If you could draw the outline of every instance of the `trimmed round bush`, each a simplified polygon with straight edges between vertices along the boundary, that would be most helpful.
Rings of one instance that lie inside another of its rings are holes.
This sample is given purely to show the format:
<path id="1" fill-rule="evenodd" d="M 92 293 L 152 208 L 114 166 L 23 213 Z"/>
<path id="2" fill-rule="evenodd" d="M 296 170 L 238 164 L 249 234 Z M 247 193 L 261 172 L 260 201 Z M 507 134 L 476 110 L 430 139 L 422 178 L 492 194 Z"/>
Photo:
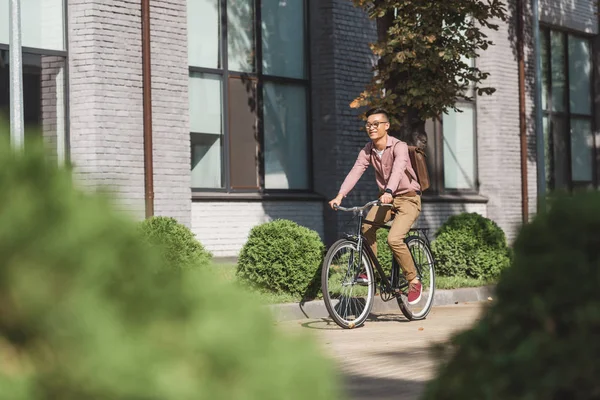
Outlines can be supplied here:
<path id="1" fill-rule="evenodd" d="M 159 248 L 163 255 L 166 266 L 173 269 L 195 267 L 202 267 L 208 265 L 212 257 L 211 253 L 207 251 L 195 237 L 189 228 L 179 223 L 174 218 L 161 216 L 156 216 L 145 220 L 140 223 L 140 229 L 145 239 L 151 244 Z"/>
<path id="2" fill-rule="evenodd" d="M 320 355 L 316 345 L 308 338 L 286 336 L 273 325 L 269 310 L 258 306 L 255 299 L 231 285 L 220 282 L 201 268 L 172 270 L 164 267 L 164 258 L 139 236 L 139 224 L 112 210 L 110 198 L 81 194 L 72 187 L 72 177 L 43 158 L 29 143 L 23 155 L 10 154 L 8 143 L 0 147 L 0 381 L 0 400 L 157 399 L 171 400 L 290 399 L 311 399 L 326 400 L 339 398 L 332 363 Z"/>
<path id="3" fill-rule="evenodd" d="M 255 287 L 276 293 L 287 293 L 297 296 L 305 295 L 314 282 L 323 259 L 325 247 L 317 232 L 288 220 L 279 219 L 256 226 L 251 230 L 248 238 L 239 255 L 236 273 L 239 278 Z"/>
<path id="4" fill-rule="evenodd" d="M 379 262 L 386 274 L 391 275 L 391 270 L 393 258 L 393 254 L 387 242 L 389 230 L 383 228 L 377 229 L 377 257 Z"/>
<path id="5" fill-rule="evenodd" d="M 428 387 L 425 399 L 437 400 L 466 398 L 473 399 L 600 399 L 600 343 L 598 336 L 600 325 L 600 225 L 600 193 L 587 193 L 559 199 L 553 203 L 548 214 L 537 216 L 533 222 L 522 229 L 514 245 L 515 258 L 512 267 L 504 271 L 496 289 L 495 302 L 473 328 L 453 338 L 451 344 L 441 349 L 441 356 L 448 359 L 441 367 L 436 378 Z"/>
<path id="6" fill-rule="evenodd" d="M 432 249 L 436 262 L 436 272 L 441 276 L 470 278 L 490 280 L 497 279 L 502 271 L 510 265 L 510 251 L 507 245 L 505 234 L 495 222 L 476 213 L 463 213 L 451 217 L 440 227 L 432 244 Z"/>

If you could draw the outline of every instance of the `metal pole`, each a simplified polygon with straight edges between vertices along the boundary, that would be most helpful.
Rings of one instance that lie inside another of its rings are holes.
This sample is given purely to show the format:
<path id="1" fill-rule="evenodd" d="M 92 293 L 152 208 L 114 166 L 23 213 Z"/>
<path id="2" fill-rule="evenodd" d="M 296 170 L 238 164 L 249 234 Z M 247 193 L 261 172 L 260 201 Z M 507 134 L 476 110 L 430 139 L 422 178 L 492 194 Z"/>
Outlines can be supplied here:
<path id="1" fill-rule="evenodd" d="M 10 73 L 10 120 L 11 144 L 14 149 L 22 149 L 24 141 L 24 126 L 23 103 L 22 64 L 22 53 L 21 49 L 22 45 L 21 28 L 21 13 L 20 0 L 10 0 L 9 9 L 9 21 L 10 33 L 9 37 Z"/>
<path id="2" fill-rule="evenodd" d="M 543 126 L 541 98 L 541 87 L 542 83 L 541 74 L 541 57 L 540 40 L 539 17 L 539 5 L 538 0 L 532 0 L 533 4 L 533 8 L 532 13 L 533 19 L 532 23 L 533 27 L 534 53 L 535 65 L 535 89 L 534 93 L 535 105 L 535 120 L 537 168 L 537 198 L 538 196 L 537 207 L 538 213 L 544 212 L 546 208 L 546 191 L 545 150 Z"/>

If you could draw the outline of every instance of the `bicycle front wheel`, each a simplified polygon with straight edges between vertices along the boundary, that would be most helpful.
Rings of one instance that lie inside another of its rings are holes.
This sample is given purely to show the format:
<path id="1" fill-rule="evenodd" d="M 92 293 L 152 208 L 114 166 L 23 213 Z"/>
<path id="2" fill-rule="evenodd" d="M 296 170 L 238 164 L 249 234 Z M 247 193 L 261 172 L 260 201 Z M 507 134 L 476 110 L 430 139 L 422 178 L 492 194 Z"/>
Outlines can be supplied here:
<path id="1" fill-rule="evenodd" d="M 417 303 L 412 305 L 408 303 L 408 300 L 405 294 L 401 294 L 397 299 L 400 308 L 405 317 L 410 320 L 424 320 L 430 311 L 433 304 L 435 289 L 435 280 L 434 259 L 430 249 L 426 242 L 422 238 L 415 236 L 411 236 L 406 239 L 406 243 L 411 253 L 417 272 L 419 278 L 423 286 L 423 290 L 421 300 Z"/>
<path id="2" fill-rule="evenodd" d="M 359 250 L 356 242 L 350 240 L 342 239 L 333 244 L 329 250 L 323 262 L 321 283 L 324 302 L 330 316 L 340 327 L 349 329 L 362 326 L 372 309 L 375 290 L 375 280 L 372 265 L 366 254 L 362 253 L 362 260 L 359 260 Z"/>

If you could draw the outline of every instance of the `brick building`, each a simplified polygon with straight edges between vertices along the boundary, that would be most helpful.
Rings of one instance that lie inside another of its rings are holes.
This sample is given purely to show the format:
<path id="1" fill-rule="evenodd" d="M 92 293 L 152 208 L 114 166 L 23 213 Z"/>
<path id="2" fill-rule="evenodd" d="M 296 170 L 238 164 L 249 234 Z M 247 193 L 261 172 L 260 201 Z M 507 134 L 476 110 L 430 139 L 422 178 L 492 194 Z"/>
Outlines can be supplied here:
<path id="1" fill-rule="evenodd" d="M 172 216 L 188 226 L 216 256 L 236 256 L 252 226 L 275 218 L 288 218 L 316 230 L 329 243 L 346 227 L 347 217 L 326 209 L 326 200 L 333 197 L 367 139 L 356 112 L 347 106 L 371 78 L 373 59 L 367 44 L 375 39 L 375 25 L 348 0 L 152 0 L 151 5 L 151 73 L 154 203 L 155 214 Z M 58 161 L 71 160 L 77 179 L 83 187 L 112 186 L 118 195 L 120 207 L 141 219 L 144 214 L 144 173 L 142 29 L 140 1 L 126 0 L 22 0 L 25 123 L 39 126 Z M 487 82 L 498 92 L 459 106 L 464 112 L 428 122 L 430 171 L 435 185 L 423 198 L 424 210 L 417 224 L 423 227 L 437 228 L 448 216 L 462 211 L 477 212 L 496 220 L 512 239 L 522 221 L 522 178 L 519 127 L 519 89 L 514 0 L 506 5 L 511 19 L 489 34 L 496 45 L 481 54 L 476 63 L 491 75 Z M 540 0 L 540 14 L 543 78 L 543 105 L 547 160 L 547 181 L 550 188 L 598 187 L 597 93 L 599 53 L 597 9 L 595 0 Z M 534 61 L 532 56 L 531 11 L 529 6 L 525 30 L 527 128 L 528 132 L 527 187 L 530 214 L 536 210 L 536 169 L 533 96 Z M 8 0 L 0 0 L 0 112 L 8 113 Z M 373 174 L 369 171 L 352 193 L 348 203 L 360 203 L 372 199 L 376 190 Z"/>

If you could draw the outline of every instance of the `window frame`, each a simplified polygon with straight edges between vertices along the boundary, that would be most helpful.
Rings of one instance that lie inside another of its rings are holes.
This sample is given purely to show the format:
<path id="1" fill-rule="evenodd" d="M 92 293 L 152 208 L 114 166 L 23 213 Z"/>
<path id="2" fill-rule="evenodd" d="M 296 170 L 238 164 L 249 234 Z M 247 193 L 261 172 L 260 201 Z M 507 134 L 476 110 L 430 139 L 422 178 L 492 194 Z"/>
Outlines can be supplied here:
<path id="1" fill-rule="evenodd" d="M 221 165 L 223 188 L 198 188 L 191 185 L 192 198 L 202 198 L 208 195 L 222 195 L 226 197 L 237 194 L 281 195 L 304 195 L 313 193 L 314 189 L 313 152 L 313 128 L 311 104 L 311 95 L 312 91 L 309 19 L 309 0 L 303 0 L 304 15 L 303 19 L 305 78 L 293 78 L 263 74 L 262 17 L 262 0 L 253 0 L 254 8 L 254 21 L 253 25 L 255 57 L 254 61 L 255 65 L 255 72 L 243 72 L 229 70 L 229 61 L 227 0 L 218 0 L 220 16 L 219 45 L 220 46 L 221 68 L 213 68 L 199 67 L 188 65 L 188 74 L 199 73 L 218 75 L 221 79 L 222 101 L 222 140 L 223 138 Z M 306 158 L 308 187 L 304 189 L 265 189 L 264 130 L 264 113 L 263 90 L 265 82 L 302 86 L 306 90 L 307 146 Z M 231 139 L 229 121 L 230 116 L 229 78 L 254 80 L 256 85 L 256 99 L 257 105 L 256 116 L 258 136 L 257 148 L 258 160 L 257 166 L 258 182 L 258 188 L 233 187 L 231 183 Z M 190 140 L 193 133 L 190 129 Z"/>
<path id="2" fill-rule="evenodd" d="M 69 24 L 68 1 L 64 0 L 62 4 L 63 19 L 62 23 L 63 27 L 63 38 L 64 50 L 58 50 L 33 47 L 21 46 L 21 51 L 22 55 L 26 53 L 29 54 L 43 56 L 56 56 L 63 57 L 65 61 L 64 77 L 65 81 L 64 86 L 64 120 L 65 138 L 64 158 L 63 163 L 68 166 L 71 162 L 70 126 L 70 70 L 69 55 L 70 51 L 69 42 Z M 4 50 L 10 52 L 10 44 L 0 42 L 0 50 Z"/>
<path id="3" fill-rule="evenodd" d="M 439 116 L 432 120 L 433 135 L 428 140 L 434 144 L 432 148 L 428 145 L 428 151 L 431 150 L 429 157 L 433 156 L 433 160 L 428 163 L 431 186 L 431 195 L 435 196 L 442 195 L 460 196 L 471 195 L 478 195 L 480 190 L 479 173 L 478 140 L 477 117 L 478 113 L 477 106 L 477 96 L 474 95 L 472 101 L 462 99 L 456 102 L 456 107 L 460 110 L 462 105 L 468 104 L 473 106 L 473 131 L 474 183 L 473 188 L 446 188 L 445 182 L 444 145 L 443 122 L 443 116 Z"/>
<path id="4" fill-rule="evenodd" d="M 598 175 L 598 161 L 596 155 L 598 151 L 598 145 L 595 134 L 597 127 L 596 118 L 595 87 L 596 81 L 594 54 L 593 35 L 541 23 L 540 28 L 540 33 L 546 39 L 546 60 L 546 72 L 548 77 L 546 97 L 546 109 L 542 109 L 542 116 L 551 124 L 554 116 L 565 121 L 565 130 L 561 134 L 567 149 L 568 178 L 567 187 L 568 192 L 572 192 L 578 188 L 590 186 L 595 189 L 599 188 Z M 590 76 L 590 115 L 571 112 L 570 95 L 569 40 L 570 35 L 587 41 L 589 45 L 591 69 Z M 592 135 L 591 163 L 592 180 L 588 182 L 580 181 L 579 185 L 574 185 L 573 174 L 571 138 L 572 118 L 589 121 Z M 551 39 L 552 31 L 560 35 L 564 49 L 564 57 L 563 64 L 565 80 L 563 99 L 565 106 L 565 111 L 553 111 L 552 86 L 552 46 Z M 555 170 L 552 158 L 547 161 L 547 174 L 549 178 L 547 185 L 550 191 L 555 190 Z M 554 153 L 553 135 L 549 124 L 548 141 L 546 145 L 549 153 Z"/>

